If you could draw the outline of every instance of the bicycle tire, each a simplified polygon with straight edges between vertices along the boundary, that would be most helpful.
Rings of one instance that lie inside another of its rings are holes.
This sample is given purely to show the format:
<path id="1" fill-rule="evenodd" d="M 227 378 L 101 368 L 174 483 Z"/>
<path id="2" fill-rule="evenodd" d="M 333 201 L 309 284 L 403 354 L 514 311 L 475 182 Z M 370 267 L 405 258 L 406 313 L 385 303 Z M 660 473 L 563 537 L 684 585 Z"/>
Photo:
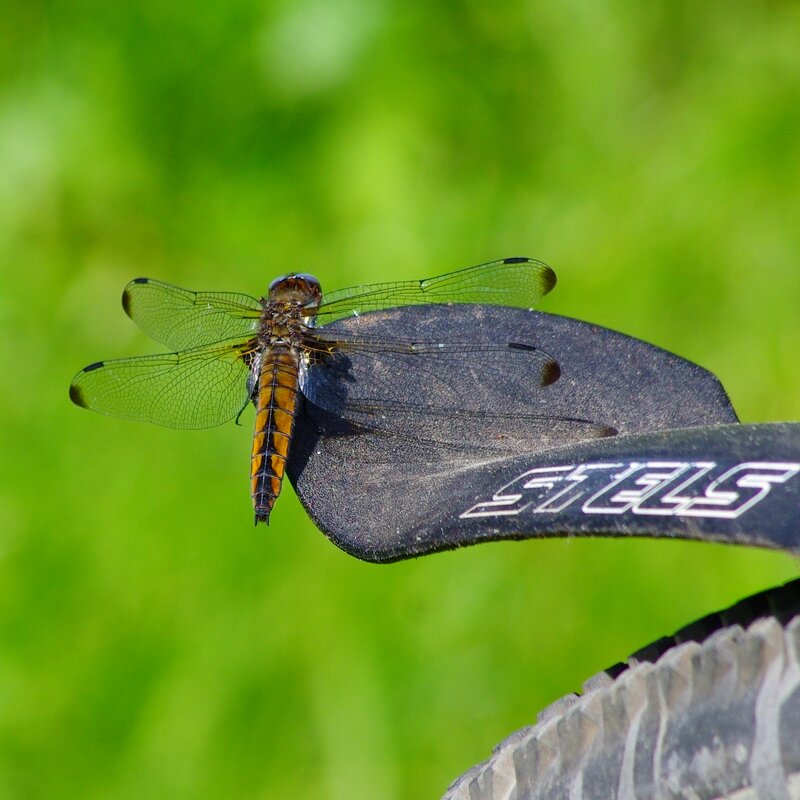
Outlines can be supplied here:
<path id="1" fill-rule="evenodd" d="M 582 695 L 571 694 L 550 705 L 538 715 L 537 723 L 514 733 L 494 748 L 491 758 L 464 773 L 449 787 L 442 800 L 678 800 L 800 800 L 800 579 L 745 599 L 728 609 L 706 617 L 638 651 L 627 660 L 585 681 Z"/>

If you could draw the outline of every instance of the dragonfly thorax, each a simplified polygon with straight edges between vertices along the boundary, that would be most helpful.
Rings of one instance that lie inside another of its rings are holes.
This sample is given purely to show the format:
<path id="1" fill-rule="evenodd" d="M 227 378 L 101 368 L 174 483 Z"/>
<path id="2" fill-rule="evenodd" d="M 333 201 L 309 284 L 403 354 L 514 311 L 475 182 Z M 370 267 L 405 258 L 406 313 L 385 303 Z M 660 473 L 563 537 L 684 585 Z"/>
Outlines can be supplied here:
<path id="1" fill-rule="evenodd" d="M 308 328 L 305 322 L 305 309 L 298 303 L 293 303 L 274 301 L 269 301 L 264 312 L 257 337 L 262 347 L 266 347 L 280 345 L 299 346 Z"/>
<path id="2" fill-rule="evenodd" d="M 286 275 L 276 279 L 270 284 L 267 297 L 261 300 L 264 307 L 258 337 L 262 346 L 288 345 L 298 346 L 321 300 L 321 290 L 319 282 L 314 276 L 299 273 Z"/>

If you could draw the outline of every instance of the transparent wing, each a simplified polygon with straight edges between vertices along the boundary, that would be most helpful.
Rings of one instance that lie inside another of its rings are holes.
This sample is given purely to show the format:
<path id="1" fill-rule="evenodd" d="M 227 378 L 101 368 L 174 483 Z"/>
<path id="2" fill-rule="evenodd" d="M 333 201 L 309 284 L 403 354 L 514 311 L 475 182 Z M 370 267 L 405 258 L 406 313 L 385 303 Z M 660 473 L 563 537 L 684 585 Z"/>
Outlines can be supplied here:
<path id="1" fill-rule="evenodd" d="M 262 309 L 258 300 L 245 294 L 233 293 L 195 292 L 147 278 L 136 278 L 128 284 L 123 293 L 122 301 L 125 312 L 149 337 L 175 350 L 196 347 L 234 338 L 249 338 L 256 328 Z"/>
<path id="2" fill-rule="evenodd" d="M 425 369 L 445 366 L 457 369 L 472 369 L 491 362 L 507 360 L 507 366 L 521 363 L 540 386 L 546 386 L 556 381 L 560 375 L 560 369 L 556 360 L 544 350 L 531 344 L 512 342 L 482 342 L 468 341 L 460 342 L 436 340 L 427 341 L 407 340 L 393 338 L 367 337 L 340 339 L 327 336 L 324 330 L 315 329 L 303 344 L 306 349 L 320 355 L 335 354 L 340 363 L 349 354 L 364 356 L 377 360 L 381 360 L 396 367 L 401 364 L 413 369 Z M 402 384 L 406 378 L 402 374 L 393 376 Z M 518 360 L 514 359 L 515 354 L 525 354 Z"/>
<path id="3" fill-rule="evenodd" d="M 415 459 L 448 458 L 459 452 L 473 459 L 476 453 L 507 453 L 520 448 L 525 452 L 557 443 L 609 435 L 617 432 L 608 425 L 553 409 L 547 387 L 560 378 L 559 365 L 545 351 L 526 343 L 442 342 L 407 342 L 396 340 L 368 339 L 340 341 L 337 346 L 318 337 L 315 348 L 319 354 L 307 367 L 300 386 L 306 399 L 331 417 L 310 413 L 322 430 L 331 435 L 353 433 L 353 428 L 391 436 L 398 446 L 395 456 L 399 463 L 413 463 Z M 323 356 L 326 345 L 334 349 Z"/>
<path id="4" fill-rule="evenodd" d="M 325 294 L 316 315 L 321 325 L 354 314 L 400 306 L 428 304 L 477 303 L 529 308 L 534 305 L 555 286 L 556 276 L 552 269 L 544 263 L 526 258 L 508 258 L 472 267 L 437 277 L 418 281 L 395 282 L 351 287 Z"/>
<path id="5" fill-rule="evenodd" d="M 88 366 L 76 375 L 70 387 L 70 397 L 76 405 L 108 415 L 175 428 L 192 429 L 210 427 L 227 422 L 243 409 L 249 398 L 248 382 L 250 351 L 238 344 L 223 344 L 175 353 L 97 362 Z"/>
<path id="6" fill-rule="evenodd" d="M 305 342 L 305 347 L 316 355 L 312 360 L 301 387 L 305 396 L 314 404 L 353 422 L 363 422 L 371 415 L 377 418 L 385 411 L 403 409 L 421 414 L 426 410 L 439 409 L 455 414 L 468 410 L 493 410 L 484 397 L 499 385 L 515 385 L 524 405 L 527 397 L 558 380 L 561 368 L 546 351 L 526 343 L 485 342 L 415 341 L 372 337 L 337 340 L 325 337 L 320 329 Z M 506 395 L 503 400 L 512 402 L 514 398 Z"/>

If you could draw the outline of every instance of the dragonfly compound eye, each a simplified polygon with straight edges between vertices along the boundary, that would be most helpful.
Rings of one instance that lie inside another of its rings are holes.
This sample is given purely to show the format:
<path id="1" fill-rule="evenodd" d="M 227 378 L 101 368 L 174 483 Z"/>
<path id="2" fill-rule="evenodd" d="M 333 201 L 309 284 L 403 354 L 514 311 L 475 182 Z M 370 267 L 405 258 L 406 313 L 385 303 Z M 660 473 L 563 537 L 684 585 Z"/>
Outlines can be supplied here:
<path id="1" fill-rule="evenodd" d="M 314 306 L 319 305 L 321 294 L 321 289 L 319 281 L 313 275 L 296 273 L 283 276 L 273 281 L 269 287 L 269 299 L 284 302 L 298 302 L 304 306 Z"/>

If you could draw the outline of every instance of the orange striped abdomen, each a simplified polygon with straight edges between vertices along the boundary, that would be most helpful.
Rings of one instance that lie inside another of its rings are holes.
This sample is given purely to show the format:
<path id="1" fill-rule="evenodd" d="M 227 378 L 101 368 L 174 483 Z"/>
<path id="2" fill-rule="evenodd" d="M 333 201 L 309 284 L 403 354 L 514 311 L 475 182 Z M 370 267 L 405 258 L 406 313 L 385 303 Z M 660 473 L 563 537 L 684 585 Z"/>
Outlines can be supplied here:
<path id="1" fill-rule="evenodd" d="M 270 512 L 280 492 L 290 445 L 298 403 L 299 385 L 299 355 L 291 347 L 270 347 L 264 354 L 257 386 L 255 430 L 251 458 L 251 493 L 253 500 L 256 524 L 261 521 L 268 524 Z"/>

